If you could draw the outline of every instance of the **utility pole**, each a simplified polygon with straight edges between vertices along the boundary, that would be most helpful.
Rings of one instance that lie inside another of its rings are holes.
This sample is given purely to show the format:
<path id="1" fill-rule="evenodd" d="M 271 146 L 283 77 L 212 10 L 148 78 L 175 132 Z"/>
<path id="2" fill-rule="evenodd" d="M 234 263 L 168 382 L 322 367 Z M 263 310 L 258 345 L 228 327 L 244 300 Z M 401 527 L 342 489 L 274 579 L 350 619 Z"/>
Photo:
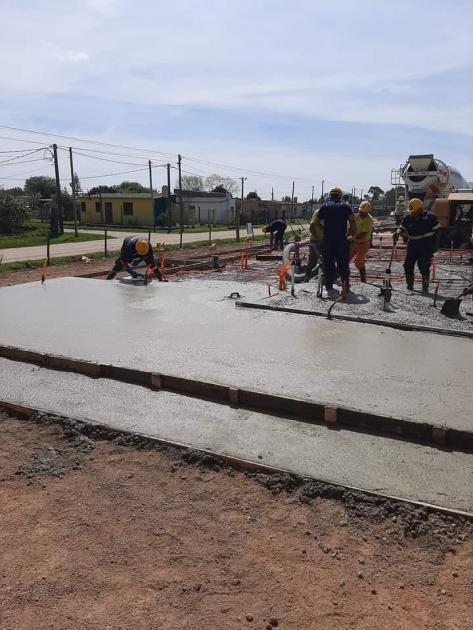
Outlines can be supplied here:
<path id="1" fill-rule="evenodd" d="M 167 163 L 167 198 L 167 215 L 168 229 L 168 233 L 171 233 L 172 228 L 171 223 L 171 198 L 170 185 L 171 187 L 170 170 L 171 166 L 170 163 Z"/>
<path id="2" fill-rule="evenodd" d="M 180 203 L 180 242 L 179 247 L 182 248 L 183 236 L 183 228 L 184 212 L 182 192 L 182 183 L 181 166 L 182 158 L 180 154 L 178 156 L 178 175 L 179 181 Z"/>
<path id="3" fill-rule="evenodd" d="M 76 190 L 76 185 L 74 173 L 73 162 L 72 148 L 70 146 L 69 149 L 70 166 L 71 176 L 72 197 L 73 205 L 73 209 L 74 229 L 74 233 L 76 238 L 78 237 L 77 216 Z"/>
<path id="4" fill-rule="evenodd" d="M 293 180 L 292 184 L 291 203 L 291 221 L 294 221 L 294 196 L 295 184 Z"/>
<path id="5" fill-rule="evenodd" d="M 272 186 L 271 195 L 271 200 L 274 201 L 274 189 Z"/>
<path id="6" fill-rule="evenodd" d="M 55 171 L 56 189 L 56 208 L 54 208 L 51 214 L 51 223 L 50 227 L 51 233 L 55 236 L 62 235 L 64 231 L 63 228 L 62 203 L 61 191 L 59 173 L 57 150 L 57 145 L 53 143 L 53 154 Z"/>
<path id="7" fill-rule="evenodd" d="M 243 213 L 244 193 L 244 182 L 246 178 L 245 177 L 241 177 L 241 205 L 239 210 L 237 207 L 236 214 L 236 222 L 235 220 L 236 226 L 236 239 L 238 243 L 240 240 L 240 214 Z"/>
<path id="8" fill-rule="evenodd" d="M 313 210 L 314 198 L 314 186 L 312 186 L 311 199 L 311 210 Z"/>
<path id="9" fill-rule="evenodd" d="M 324 187 L 324 181 L 326 180 L 322 180 L 321 183 L 321 198 L 323 204 Z"/>
<path id="10" fill-rule="evenodd" d="M 149 181 L 150 193 L 150 197 L 151 215 L 153 219 L 153 223 L 154 231 L 156 228 L 156 220 L 154 214 L 154 201 L 153 190 L 152 173 L 152 169 L 151 160 L 148 161 L 149 171 Z"/>

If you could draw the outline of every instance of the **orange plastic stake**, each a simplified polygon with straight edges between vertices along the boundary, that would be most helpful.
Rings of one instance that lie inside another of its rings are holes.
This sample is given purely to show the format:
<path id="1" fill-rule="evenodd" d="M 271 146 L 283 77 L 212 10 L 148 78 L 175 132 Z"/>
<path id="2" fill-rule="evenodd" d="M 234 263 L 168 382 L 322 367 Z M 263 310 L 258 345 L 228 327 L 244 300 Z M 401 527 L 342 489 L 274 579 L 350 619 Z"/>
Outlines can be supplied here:
<path id="1" fill-rule="evenodd" d="M 286 290 L 287 286 L 286 275 L 290 268 L 290 265 L 286 263 L 281 263 L 283 264 L 278 265 L 279 288 L 280 291 L 285 290 Z"/>

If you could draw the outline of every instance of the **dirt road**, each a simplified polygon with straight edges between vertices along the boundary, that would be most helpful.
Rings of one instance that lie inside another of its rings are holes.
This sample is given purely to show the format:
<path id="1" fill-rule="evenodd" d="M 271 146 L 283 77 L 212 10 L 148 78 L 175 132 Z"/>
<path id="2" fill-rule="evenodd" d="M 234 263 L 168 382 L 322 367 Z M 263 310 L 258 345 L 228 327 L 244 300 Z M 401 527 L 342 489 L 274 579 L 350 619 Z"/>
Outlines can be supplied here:
<path id="1" fill-rule="evenodd" d="M 375 505 L 334 501 L 287 492 L 264 476 L 249 477 L 232 470 L 219 469 L 212 460 L 207 467 L 186 462 L 174 451 L 138 449 L 112 442 L 92 440 L 68 428 L 65 437 L 57 426 L 41 426 L 0 414 L 2 437 L 0 448 L 0 549 L 0 627 L 11 630 L 51 629 L 96 629 L 214 630 L 279 628 L 293 630 L 379 630 L 385 628 L 392 630 L 471 630 L 473 591 L 473 543 L 470 526 L 433 515 L 424 518 L 421 527 L 411 527 L 403 517 L 381 515 Z"/>

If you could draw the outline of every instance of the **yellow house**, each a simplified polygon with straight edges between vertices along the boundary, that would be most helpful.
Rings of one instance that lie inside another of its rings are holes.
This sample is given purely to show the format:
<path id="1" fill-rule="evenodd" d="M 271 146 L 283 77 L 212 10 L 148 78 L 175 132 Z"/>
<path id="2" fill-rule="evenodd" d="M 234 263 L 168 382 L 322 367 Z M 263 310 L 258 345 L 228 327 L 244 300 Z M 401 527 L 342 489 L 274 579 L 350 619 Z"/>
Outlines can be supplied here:
<path id="1" fill-rule="evenodd" d="M 101 193 L 103 194 L 83 195 L 79 198 L 81 223 L 86 224 L 145 226 L 153 226 L 154 222 L 153 205 L 151 202 L 149 193 Z"/>

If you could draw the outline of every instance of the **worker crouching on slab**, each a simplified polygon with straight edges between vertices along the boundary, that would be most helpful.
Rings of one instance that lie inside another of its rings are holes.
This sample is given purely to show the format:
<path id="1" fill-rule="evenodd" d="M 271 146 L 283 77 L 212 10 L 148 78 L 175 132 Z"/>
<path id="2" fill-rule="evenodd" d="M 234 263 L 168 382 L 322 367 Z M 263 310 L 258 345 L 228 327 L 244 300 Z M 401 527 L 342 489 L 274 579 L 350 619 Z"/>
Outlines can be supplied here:
<path id="1" fill-rule="evenodd" d="M 370 212 L 372 204 L 368 201 L 363 201 L 358 208 L 358 213 L 354 216 L 356 228 L 356 232 L 353 238 L 350 253 L 350 260 L 354 259 L 355 265 L 359 272 L 361 283 L 367 283 L 365 262 L 368 252 L 371 246 L 372 235 L 374 222 Z"/>
<path id="2" fill-rule="evenodd" d="M 329 192 L 329 200 L 322 205 L 318 212 L 318 221 L 323 221 L 324 231 L 322 246 L 322 253 L 324 262 L 325 284 L 327 291 L 332 290 L 336 271 L 340 274 L 342 286 L 341 297 L 345 298 L 349 290 L 349 259 L 350 243 L 347 236 L 347 222 L 349 225 L 348 234 L 353 237 L 356 233 L 355 219 L 350 205 L 342 200 L 342 192 L 340 188 L 336 187 Z"/>
<path id="3" fill-rule="evenodd" d="M 107 280 L 112 280 L 120 271 L 126 271 L 134 278 L 141 276 L 133 269 L 139 265 L 143 264 L 152 270 L 152 274 L 160 281 L 166 281 L 155 262 L 152 246 L 148 239 L 137 236 L 125 238 L 121 247 L 120 256 L 116 259 L 114 267 L 107 276 Z"/>
<path id="4" fill-rule="evenodd" d="M 271 250 L 273 247 L 273 242 L 276 249 L 283 250 L 284 246 L 284 234 L 287 228 L 286 222 L 282 219 L 277 219 L 262 228 L 263 234 L 270 233 L 270 244 Z"/>
<path id="5" fill-rule="evenodd" d="M 414 290 L 414 270 L 416 262 L 422 277 L 422 290 L 427 294 L 429 287 L 430 268 L 432 257 L 438 247 L 440 235 L 440 227 L 436 215 L 423 209 L 423 202 L 417 198 L 412 198 L 409 203 L 409 213 L 404 217 L 399 231 L 393 237 L 397 239 L 400 234 L 407 245 L 404 267 L 406 281 L 408 290 Z"/>

